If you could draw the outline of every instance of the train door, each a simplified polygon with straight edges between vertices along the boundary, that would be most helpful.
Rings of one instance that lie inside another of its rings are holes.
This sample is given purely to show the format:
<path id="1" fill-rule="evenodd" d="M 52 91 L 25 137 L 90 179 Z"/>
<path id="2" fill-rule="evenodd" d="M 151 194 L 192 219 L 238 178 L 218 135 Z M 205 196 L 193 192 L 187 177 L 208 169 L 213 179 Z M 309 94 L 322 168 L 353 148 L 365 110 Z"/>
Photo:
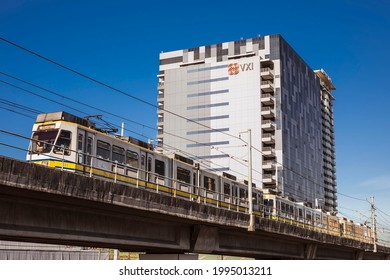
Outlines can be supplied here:
<path id="1" fill-rule="evenodd" d="M 314 226 L 320 228 L 322 228 L 322 222 L 321 211 L 319 209 L 315 209 L 313 213 Z"/>
<path id="2" fill-rule="evenodd" d="M 167 179 L 166 175 L 168 174 L 167 169 L 168 168 L 167 159 L 161 156 L 156 155 L 155 157 L 154 164 L 154 175 L 156 176 L 155 181 L 158 185 L 167 185 Z"/>
<path id="3" fill-rule="evenodd" d="M 313 225 L 314 223 L 314 219 L 313 212 L 310 208 L 306 207 L 305 210 L 306 214 L 305 219 L 307 225 Z"/>
<path id="4" fill-rule="evenodd" d="M 253 188 L 252 198 L 253 202 L 253 211 L 260 212 L 261 210 L 262 212 L 260 203 L 262 203 L 262 199 L 261 198 L 260 193 L 257 188 Z"/>
<path id="5" fill-rule="evenodd" d="M 233 182 L 231 188 L 231 200 L 232 198 L 231 202 L 235 207 L 238 212 L 239 209 L 239 204 L 238 191 L 238 187 L 237 183 Z"/>
<path id="6" fill-rule="evenodd" d="M 266 217 L 271 217 L 276 215 L 276 210 L 275 206 L 276 206 L 275 202 L 275 198 L 276 197 L 272 196 L 265 195 L 263 199 L 264 208 L 265 216 Z"/>
<path id="7" fill-rule="evenodd" d="M 78 129 L 77 142 L 77 159 L 76 159 L 78 164 L 82 165 L 82 170 L 84 174 L 86 172 L 86 168 L 93 166 L 93 144 L 94 134 L 82 129 Z"/>
<path id="8" fill-rule="evenodd" d="M 140 179 L 146 181 L 147 175 L 147 154 L 146 152 L 141 150 L 140 153 L 140 173 L 139 175 Z"/>
<path id="9" fill-rule="evenodd" d="M 241 185 L 239 185 L 238 196 L 239 194 L 239 205 L 245 208 L 248 208 L 248 195 L 247 186 Z"/>
<path id="10" fill-rule="evenodd" d="M 198 169 L 195 169 L 193 172 L 193 182 L 192 187 L 193 185 L 191 192 L 193 194 L 196 196 L 198 193 Z"/>
<path id="11" fill-rule="evenodd" d="M 140 179 L 145 181 L 149 181 L 149 182 L 153 180 L 153 177 L 152 172 L 154 163 L 153 162 L 153 158 L 152 154 L 148 153 L 145 151 L 141 150 L 140 153 Z"/>
<path id="12" fill-rule="evenodd" d="M 85 135 L 86 131 L 84 130 L 79 129 L 78 131 L 77 142 L 77 163 L 80 164 L 84 164 L 84 160 L 85 156 L 84 157 L 85 147 Z M 84 168 L 83 169 L 84 171 Z"/>
<path id="13" fill-rule="evenodd" d="M 155 165 L 154 158 L 153 154 L 149 153 L 147 153 L 147 181 L 155 183 L 156 181 L 156 177 L 154 172 L 152 171 L 155 170 L 154 165 Z"/>
<path id="14" fill-rule="evenodd" d="M 300 222 L 304 223 L 304 206 L 300 204 L 299 203 L 296 207 L 296 219 Z"/>
<path id="15" fill-rule="evenodd" d="M 222 180 L 223 180 L 221 185 L 223 186 L 223 201 L 228 203 L 229 207 L 229 209 L 232 202 L 231 199 L 231 186 L 230 182 L 226 179 L 223 178 Z"/>

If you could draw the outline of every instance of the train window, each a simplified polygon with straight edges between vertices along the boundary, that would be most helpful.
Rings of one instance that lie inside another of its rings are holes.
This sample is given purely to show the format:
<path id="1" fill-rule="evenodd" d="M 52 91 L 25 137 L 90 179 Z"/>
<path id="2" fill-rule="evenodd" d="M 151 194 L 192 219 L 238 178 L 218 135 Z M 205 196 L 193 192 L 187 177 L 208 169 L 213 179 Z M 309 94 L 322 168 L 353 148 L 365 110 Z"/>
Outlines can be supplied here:
<path id="1" fill-rule="evenodd" d="M 300 207 L 298 210 L 298 214 L 301 219 L 303 216 L 303 211 Z"/>
<path id="2" fill-rule="evenodd" d="M 240 199 L 244 199 L 244 201 L 247 197 L 247 191 L 244 189 L 240 188 L 239 192 L 240 196 Z"/>
<path id="3" fill-rule="evenodd" d="M 138 153 L 128 150 L 127 149 L 126 156 L 126 164 L 132 167 L 137 168 L 138 166 L 138 157 L 139 159 Z"/>
<path id="4" fill-rule="evenodd" d="M 105 159 L 110 159 L 110 144 L 99 140 L 97 142 L 97 156 L 102 158 Z"/>
<path id="5" fill-rule="evenodd" d="M 141 165 L 141 169 L 144 170 L 145 170 L 145 155 L 143 154 L 141 154 L 141 163 L 140 161 Z"/>
<path id="6" fill-rule="evenodd" d="M 59 154 L 70 155 L 70 153 L 71 153 L 69 149 L 71 142 L 71 132 L 66 130 L 62 130 L 61 129 L 60 134 L 56 142 L 54 149 L 53 148 L 54 153 Z"/>
<path id="7" fill-rule="evenodd" d="M 315 222 L 318 224 L 322 223 L 321 222 L 321 218 L 319 214 L 316 214 L 315 217 Z"/>
<path id="8" fill-rule="evenodd" d="M 147 171 L 152 171 L 152 158 L 150 157 L 148 157 L 148 167 Z"/>
<path id="9" fill-rule="evenodd" d="M 211 177 L 204 176 L 204 188 L 208 190 L 215 191 L 215 179 L 213 178 L 209 178 Z"/>
<path id="10" fill-rule="evenodd" d="M 274 203 L 272 199 L 264 199 L 264 205 L 269 207 L 273 207 L 273 205 Z"/>
<path id="11" fill-rule="evenodd" d="M 83 134 L 78 134 L 78 142 L 77 149 L 78 151 L 82 151 L 83 149 Z"/>
<path id="12" fill-rule="evenodd" d="M 155 159 L 155 173 L 162 176 L 165 176 L 165 162 L 161 161 L 157 159 Z"/>
<path id="13" fill-rule="evenodd" d="M 125 163 L 125 149 L 114 145 L 112 148 L 112 161 L 120 163 Z"/>
<path id="14" fill-rule="evenodd" d="M 281 205 L 281 209 L 282 213 L 285 213 L 286 211 L 286 204 L 282 202 Z"/>
<path id="15" fill-rule="evenodd" d="M 258 194 L 255 190 L 252 195 L 252 200 L 254 205 L 257 205 L 258 203 Z"/>
<path id="16" fill-rule="evenodd" d="M 191 172 L 189 170 L 181 168 L 182 167 L 177 167 L 177 180 L 184 182 L 189 184 L 191 181 Z"/>
<path id="17" fill-rule="evenodd" d="M 224 185 L 224 194 L 226 195 L 230 195 L 230 184 L 229 184 L 225 182 Z"/>
<path id="18" fill-rule="evenodd" d="M 32 145 L 32 152 L 35 153 L 49 153 L 56 138 L 58 133 L 58 130 L 52 130 L 50 131 L 42 131 L 34 132 L 33 135 L 32 140 L 33 138 Z"/>

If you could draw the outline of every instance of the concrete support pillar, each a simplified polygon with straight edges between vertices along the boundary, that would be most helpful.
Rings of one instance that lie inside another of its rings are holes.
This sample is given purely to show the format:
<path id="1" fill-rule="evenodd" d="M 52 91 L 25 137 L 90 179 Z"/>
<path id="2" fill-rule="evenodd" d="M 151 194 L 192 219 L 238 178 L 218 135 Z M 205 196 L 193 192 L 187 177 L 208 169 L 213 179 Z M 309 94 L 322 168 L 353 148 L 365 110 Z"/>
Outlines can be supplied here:
<path id="1" fill-rule="evenodd" d="M 218 228 L 214 227 L 210 227 L 201 225 L 197 225 L 193 227 L 193 230 L 191 236 L 191 249 L 195 252 L 211 253 L 215 251 L 219 248 L 219 239 Z"/>
<path id="2" fill-rule="evenodd" d="M 355 259 L 358 260 L 363 260 L 364 254 L 364 252 L 362 251 L 357 251 L 355 254 Z"/>
<path id="3" fill-rule="evenodd" d="M 310 260 L 312 260 L 316 258 L 316 254 L 318 245 L 316 244 L 306 244 L 305 249 L 305 259 Z"/>

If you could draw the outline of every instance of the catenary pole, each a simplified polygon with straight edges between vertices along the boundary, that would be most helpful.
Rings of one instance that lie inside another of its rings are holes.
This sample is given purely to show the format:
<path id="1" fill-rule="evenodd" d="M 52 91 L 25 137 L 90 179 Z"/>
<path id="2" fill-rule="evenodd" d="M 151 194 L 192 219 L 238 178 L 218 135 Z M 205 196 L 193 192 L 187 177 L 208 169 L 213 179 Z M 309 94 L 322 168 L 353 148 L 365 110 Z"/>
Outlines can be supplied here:
<path id="1" fill-rule="evenodd" d="M 252 142 L 251 129 L 248 129 L 248 198 L 249 216 L 249 220 L 248 231 L 255 231 L 254 219 L 253 210 L 253 204 L 252 185 Z"/>
<path id="2" fill-rule="evenodd" d="M 374 245 L 373 252 L 377 252 L 377 238 L 376 221 L 376 211 L 374 203 L 374 196 L 372 196 L 371 199 L 371 211 L 372 227 L 373 245 Z"/>

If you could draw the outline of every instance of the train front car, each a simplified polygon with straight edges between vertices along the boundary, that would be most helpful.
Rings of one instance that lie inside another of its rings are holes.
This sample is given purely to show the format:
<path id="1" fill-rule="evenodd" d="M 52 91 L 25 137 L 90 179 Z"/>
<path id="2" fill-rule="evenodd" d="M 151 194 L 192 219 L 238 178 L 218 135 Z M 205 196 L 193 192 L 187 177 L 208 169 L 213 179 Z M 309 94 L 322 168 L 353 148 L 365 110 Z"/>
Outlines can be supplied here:
<path id="1" fill-rule="evenodd" d="M 76 144 L 77 126 L 71 119 L 73 116 L 64 112 L 54 112 L 56 113 L 39 114 L 33 127 L 31 139 L 28 153 L 26 157 L 27 161 L 55 168 L 65 169 L 71 171 L 76 171 Z"/>

